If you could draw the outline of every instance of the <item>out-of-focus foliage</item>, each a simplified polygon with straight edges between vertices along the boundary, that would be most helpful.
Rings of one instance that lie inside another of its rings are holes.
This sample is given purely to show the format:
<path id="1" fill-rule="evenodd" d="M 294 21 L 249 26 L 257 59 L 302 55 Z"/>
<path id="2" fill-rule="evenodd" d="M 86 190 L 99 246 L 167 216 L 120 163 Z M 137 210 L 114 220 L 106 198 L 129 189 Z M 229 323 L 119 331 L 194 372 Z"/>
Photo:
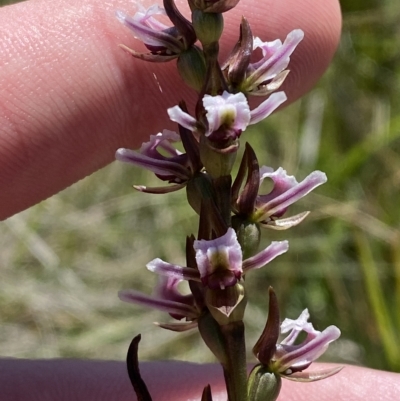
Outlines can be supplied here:
<path id="1" fill-rule="evenodd" d="M 320 330 L 333 323 L 342 329 L 342 339 L 331 346 L 330 360 L 400 371 L 400 89 L 400 3 L 396 0 L 343 0 L 344 22 L 342 41 L 332 66 L 316 88 L 302 100 L 270 118 L 261 126 L 246 133 L 244 138 L 255 146 L 261 163 L 275 167 L 282 166 L 300 180 L 315 168 L 326 171 L 329 181 L 289 211 L 313 210 L 311 216 L 299 226 L 286 232 L 264 231 L 264 242 L 286 238 L 290 240 L 290 251 L 265 268 L 248 275 L 246 283 L 251 294 L 247 317 L 249 349 L 262 330 L 266 316 L 268 286 L 273 284 L 286 317 L 296 318 L 305 307 L 309 308 L 314 325 Z M 168 321 L 167 315 L 120 303 L 116 295 L 120 288 L 133 288 L 150 293 L 157 278 L 143 267 L 156 256 L 180 264 L 184 264 L 184 237 L 195 230 L 196 218 L 185 203 L 184 191 L 164 196 L 135 193 L 130 184 L 157 183 L 151 175 L 125 165 L 113 164 L 56 196 L 4 222 L 0 233 L 1 263 L 0 300 L 0 354 L 5 356 L 40 357 L 124 358 L 130 339 L 138 333 L 142 333 L 141 353 L 146 359 L 173 358 L 197 361 L 214 360 L 195 332 L 182 334 L 169 333 L 151 325 L 152 321 Z"/>

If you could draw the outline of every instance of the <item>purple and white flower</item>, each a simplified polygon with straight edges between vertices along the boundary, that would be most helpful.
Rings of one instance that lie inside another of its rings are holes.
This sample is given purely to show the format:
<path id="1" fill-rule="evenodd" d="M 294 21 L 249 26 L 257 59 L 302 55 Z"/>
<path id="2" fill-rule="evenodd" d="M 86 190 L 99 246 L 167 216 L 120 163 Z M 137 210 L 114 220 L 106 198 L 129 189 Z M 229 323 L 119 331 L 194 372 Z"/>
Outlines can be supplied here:
<path id="1" fill-rule="evenodd" d="M 186 319 L 185 323 L 158 324 L 164 328 L 175 331 L 183 331 L 195 327 L 202 312 L 201 308 L 196 303 L 194 295 L 183 295 L 179 292 L 177 287 L 180 281 L 185 280 L 195 281 L 203 284 L 204 289 L 219 290 L 229 290 L 234 288 L 243 275 L 250 270 L 259 268 L 288 250 L 288 241 L 274 242 L 268 247 L 256 255 L 243 261 L 241 249 L 234 230 L 230 227 L 226 234 L 214 240 L 196 240 L 193 245 L 198 269 L 191 267 L 185 267 L 168 263 L 157 258 L 147 264 L 147 269 L 160 275 L 160 281 L 152 296 L 133 290 L 120 291 L 119 296 L 123 301 L 153 308 L 169 313 L 176 320 Z M 228 315 L 235 309 L 231 305 Z"/>
<path id="2" fill-rule="evenodd" d="M 251 112 L 246 98 L 243 93 L 231 94 L 225 91 L 224 91 L 222 95 L 215 96 L 205 95 L 203 98 L 203 105 L 206 111 L 206 116 L 208 123 L 208 130 L 206 134 L 207 136 L 221 128 L 229 131 L 233 131 L 235 136 L 239 136 L 241 132 L 245 130 L 250 123 L 251 119 Z"/>
<path id="3" fill-rule="evenodd" d="M 308 321 L 309 317 L 309 313 L 306 308 L 296 320 L 286 319 L 281 323 L 281 334 L 289 333 L 281 342 L 277 344 L 275 352 L 269 364 L 271 371 L 277 373 L 286 378 L 301 381 L 313 381 L 325 378 L 338 372 L 342 368 L 336 368 L 321 372 L 301 372 L 310 366 L 312 362 L 319 358 L 327 349 L 330 343 L 338 339 L 341 333 L 339 329 L 335 326 L 330 326 L 321 332 L 314 329 L 313 325 Z M 306 334 L 306 338 L 299 344 L 295 344 L 297 338 L 303 330 Z"/>
<path id="4" fill-rule="evenodd" d="M 150 50 L 149 54 L 137 52 L 124 45 L 120 46 L 127 51 L 135 57 L 150 61 L 160 62 L 161 61 L 169 61 L 179 56 L 182 51 L 185 50 L 185 46 L 176 28 L 167 26 L 156 19 L 155 16 L 166 15 L 165 9 L 157 5 L 154 5 L 147 9 L 139 5 L 139 11 L 131 18 L 121 11 L 116 12 L 117 19 L 129 28 L 133 33 L 136 38 L 143 42 L 146 47 Z"/>
<path id="5" fill-rule="evenodd" d="M 252 350 L 254 354 L 267 371 L 291 380 L 309 382 L 323 379 L 338 373 L 343 367 L 330 368 L 313 372 L 302 372 L 307 368 L 326 351 L 330 343 L 338 339 L 341 333 L 339 329 L 335 326 L 330 326 L 321 332 L 315 329 L 312 324 L 308 322 L 309 314 L 306 308 L 296 320 L 286 319 L 281 323 L 278 302 L 274 291 L 270 286 L 269 291 L 269 308 L 268 319 L 262 334 Z M 306 332 L 306 338 L 296 345 L 296 340 L 301 332 Z M 279 333 L 288 335 L 280 342 L 278 341 Z"/>
<path id="6" fill-rule="evenodd" d="M 143 192 L 160 193 L 172 192 L 184 187 L 192 175 L 192 173 L 187 156 L 173 147 L 172 143 L 180 140 L 179 135 L 173 131 L 166 130 L 156 135 L 152 135 L 149 142 L 143 143 L 139 151 L 135 151 L 123 148 L 116 150 L 116 159 L 120 161 L 129 163 L 149 170 L 156 174 L 157 177 L 174 185 L 166 187 L 156 188 L 149 188 L 142 186 L 135 186 L 135 188 Z"/>
<path id="7" fill-rule="evenodd" d="M 287 99 L 284 92 L 278 92 L 273 94 L 266 100 L 253 110 L 251 111 L 246 98 L 243 93 L 232 94 L 224 91 L 222 95 L 213 96 L 209 95 L 204 95 L 203 100 L 203 105 L 206 112 L 207 127 L 205 129 L 205 135 L 211 139 L 217 139 L 222 140 L 238 138 L 245 129 L 250 125 L 257 123 L 267 117 Z M 196 119 L 185 112 L 179 106 L 175 106 L 167 110 L 171 120 L 192 131 L 197 131 L 199 128 L 199 124 Z"/>
<path id="8" fill-rule="evenodd" d="M 256 62 L 249 64 L 246 73 L 246 77 L 240 89 L 244 92 L 252 95 L 263 96 L 267 95 L 273 91 L 277 90 L 283 82 L 289 71 L 286 69 L 290 61 L 290 57 L 293 52 L 304 36 L 304 31 L 297 29 L 289 33 L 283 43 L 279 40 L 268 42 L 263 42 L 256 36 L 253 41 L 253 50 L 261 49 L 262 53 L 262 58 Z"/>
<path id="9" fill-rule="evenodd" d="M 186 323 L 158 324 L 161 326 L 176 331 L 183 331 L 196 326 L 196 319 L 200 316 L 200 312 L 195 304 L 193 294 L 183 295 L 178 291 L 178 285 L 181 280 L 172 277 L 160 276 L 158 284 L 154 291 L 152 297 L 134 290 L 124 290 L 119 292 L 119 298 L 123 301 L 157 309 L 169 313 L 171 317 L 177 320 L 185 319 Z"/>
<path id="10" fill-rule="evenodd" d="M 286 171 L 280 167 L 276 171 L 270 167 L 264 166 L 260 168 L 260 185 L 267 177 L 273 180 L 273 190 L 267 194 L 257 196 L 255 207 L 255 211 L 252 217 L 256 221 L 260 222 L 264 226 L 280 230 L 286 229 L 298 224 L 310 213 L 304 212 L 294 216 L 284 219 L 279 219 L 286 211 L 289 206 L 309 193 L 314 189 L 327 181 L 326 174 L 320 171 L 315 171 L 310 174 L 302 181 L 298 183 L 295 177 L 288 175 Z"/>
<path id="11" fill-rule="evenodd" d="M 168 277 L 195 281 L 200 282 L 211 289 L 224 289 L 227 287 L 234 286 L 240 279 L 245 274 L 249 271 L 260 268 L 288 250 L 288 241 L 273 242 L 265 249 L 254 256 L 243 261 L 242 256 L 242 252 L 235 231 L 230 227 L 226 234 L 214 240 L 198 240 L 194 241 L 194 249 L 196 253 L 196 259 L 198 270 L 191 267 L 184 267 L 165 262 L 158 258 L 147 264 L 147 268 L 151 271 Z"/>

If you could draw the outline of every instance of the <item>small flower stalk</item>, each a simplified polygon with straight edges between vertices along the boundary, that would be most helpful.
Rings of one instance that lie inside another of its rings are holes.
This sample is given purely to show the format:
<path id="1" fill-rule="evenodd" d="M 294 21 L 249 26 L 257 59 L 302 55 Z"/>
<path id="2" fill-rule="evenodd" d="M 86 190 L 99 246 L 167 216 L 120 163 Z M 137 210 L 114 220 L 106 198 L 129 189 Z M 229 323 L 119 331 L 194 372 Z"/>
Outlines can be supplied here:
<path id="1" fill-rule="evenodd" d="M 189 233 L 186 239 L 186 260 L 184 264 L 155 258 L 146 265 L 147 269 L 158 276 L 158 283 L 150 296 L 128 288 L 119 292 L 122 301 L 160 310 L 167 313 L 167 321 L 156 324 L 162 328 L 178 332 L 196 329 L 222 366 L 229 401 L 273 401 L 277 399 L 284 379 L 299 381 L 313 381 L 326 378 L 338 372 L 340 368 L 308 373 L 307 369 L 340 335 L 339 329 L 332 325 L 321 332 L 311 325 L 307 308 L 296 320 L 280 320 L 277 298 L 273 290 L 269 289 L 269 311 L 265 329 L 252 350 L 259 362 L 248 376 L 243 322 L 247 303 L 252 298 L 246 289 L 245 276 L 261 268 L 273 269 L 275 259 L 289 251 L 289 241 L 272 241 L 263 249 L 259 249 L 261 235 L 272 230 L 286 230 L 300 224 L 310 212 L 304 211 L 296 215 L 289 214 L 290 206 L 328 180 L 322 171 L 313 171 L 300 182 L 281 167 L 276 168 L 260 165 L 254 150 L 247 142 L 237 173 L 233 174 L 241 142 L 247 128 L 265 119 L 287 100 L 286 94 L 280 88 L 289 72 L 290 58 L 305 35 L 299 28 L 288 33 L 286 39 L 264 42 L 253 34 L 249 22 L 243 16 L 238 33 L 238 41 L 224 62 L 219 62 L 219 42 L 224 26 L 223 14 L 236 6 L 239 0 L 188 0 L 191 13 L 191 19 L 185 18 L 172 0 L 164 0 L 162 5 L 154 5 L 147 9 L 140 6 L 133 18 L 118 10 L 117 17 L 148 50 L 144 53 L 121 45 L 133 58 L 151 62 L 167 62 L 176 60 L 177 69 L 183 81 L 198 93 L 195 110 L 188 110 L 184 101 L 168 109 L 164 115 L 177 125 L 175 131 L 166 130 L 151 135 L 138 151 L 121 148 L 116 151 L 116 159 L 150 171 L 163 183 L 155 188 L 135 184 L 135 190 L 152 194 L 165 194 L 185 188 L 188 202 L 198 217 L 197 234 Z M 139 399 L 152 399 L 140 375 L 137 359 L 137 350 L 140 337 L 136 337 L 128 351 L 128 372 Z M 181 281 L 188 281 L 190 294 L 182 294 L 177 287 Z M 200 399 L 212 401 L 212 389 L 206 385 Z M 248 100 L 250 96 L 264 97 L 257 107 L 251 108 Z M 272 189 L 266 194 L 260 188 L 264 180 L 271 180 Z M 303 331 L 305 339 L 297 341 Z M 287 336 L 279 341 L 281 334 Z"/>

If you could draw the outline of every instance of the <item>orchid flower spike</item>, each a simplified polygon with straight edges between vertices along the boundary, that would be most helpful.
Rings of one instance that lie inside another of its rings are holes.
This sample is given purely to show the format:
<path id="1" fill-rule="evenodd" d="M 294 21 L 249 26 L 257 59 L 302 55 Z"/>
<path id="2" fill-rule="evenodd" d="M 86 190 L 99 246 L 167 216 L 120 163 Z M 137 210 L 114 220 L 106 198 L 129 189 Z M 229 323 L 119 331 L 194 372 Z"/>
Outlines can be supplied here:
<path id="1" fill-rule="evenodd" d="M 165 193 L 178 190 L 185 186 L 187 182 L 192 176 L 192 170 L 187 156 L 173 147 L 172 143 L 179 141 L 180 139 L 179 135 L 173 131 L 166 130 L 156 135 L 152 135 L 149 142 L 143 143 L 139 151 L 135 151 L 123 148 L 116 150 L 116 159 L 120 161 L 132 164 L 152 171 L 159 179 L 169 182 L 174 185 L 164 187 L 150 188 L 143 186 L 134 186 L 134 188 L 142 192 L 155 193 Z"/>

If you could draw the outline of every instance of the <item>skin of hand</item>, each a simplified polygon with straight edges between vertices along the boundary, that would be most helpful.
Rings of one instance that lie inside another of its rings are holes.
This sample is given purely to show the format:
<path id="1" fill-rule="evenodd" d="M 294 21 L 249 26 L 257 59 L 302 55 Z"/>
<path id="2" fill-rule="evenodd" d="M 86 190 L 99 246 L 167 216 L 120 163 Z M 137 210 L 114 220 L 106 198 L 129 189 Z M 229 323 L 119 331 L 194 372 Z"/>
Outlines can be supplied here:
<path id="1" fill-rule="evenodd" d="M 113 161 L 115 150 L 120 147 L 137 148 L 152 135 L 166 128 L 177 130 L 177 126 L 169 121 L 166 110 L 183 99 L 192 107 L 196 93 L 185 88 L 176 72 L 175 61 L 159 64 L 143 62 L 135 59 L 117 46 L 121 43 L 138 50 L 146 50 L 115 17 L 115 11 L 119 9 L 133 16 L 136 9 L 135 2 L 116 0 L 101 1 L 97 0 L 32 0 L 1 8 L 0 16 L 0 219 L 6 218 L 52 195 Z M 254 34 L 263 40 L 284 39 L 292 29 L 302 28 L 306 37 L 294 53 L 289 67 L 291 71 L 283 88 L 292 102 L 312 87 L 329 65 L 338 43 L 340 35 L 341 20 L 338 0 L 242 0 L 237 7 L 225 14 L 225 29 L 221 47 L 221 59 L 228 54 L 238 37 L 240 19 L 243 14 L 248 18 Z M 181 9 L 185 0 L 178 0 L 178 5 Z"/>
<path id="2" fill-rule="evenodd" d="M 1 360 L 0 365 L 0 384 L 2 401 L 134 401 L 136 398 L 126 373 L 125 364 L 121 362 L 105 361 L 48 360 L 42 361 Z M 284 380 L 279 400 L 286 401 L 360 401 L 379 400 L 395 401 L 400 399 L 400 375 L 353 366 L 346 366 L 343 370 L 333 377 L 313 383 L 300 383 Z M 226 401 L 221 368 L 216 365 L 199 365 L 182 362 L 155 362 L 140 364 L 142 374 L 154 401 L 176 401 L 199 400 L 203 387 L 207 384 L 211 385 L 214 401 Z M 321 369 L 329 365 L 313 364 L 312 369 Z"/>
<path id="3" fill-rule="evenodd" d="M 73 0 L 67 1 L 32 0 L 27 2 L 1 8 L 0 16 L 0 218 L 4 219 L 48 197 L 111 162 L 118 147 L 136 148 L 151 135 L 165 128 L 176 129 L 168 120 L 166 108 L 176 105 L 182 98 L 192 106 L 196 95 L 184 88 L 175 70 L 175 63 L 151 64 L 135 60 L 117 47 L 120 42 L 138 50 L 138 41 L 113 17 L 117 8 L 133 15 L 136 5 L 123 1 Z M 222 43 L 222 55 L 226 55 L 237 39 L 240 16 L 246 15 L 255 34 L 264 40 L 283 39 L 294 28 L 305 30 L 305 38 L 293 55 L 290 66 L 291 72 L 284 87 L 291 103 L 311 88 L 329 65 L 340 37 L 340 11 L 338 0 L 242 0 L 237 7 L 226 15 L 226 28 Z M 0 361 L 0 392 L 2 401 L 70 400 L 79 401 L 122 401 L 135 400 L 123 362 L 63 360 L 40 361 L 5 359 Z M 331 379 L 309 384 L 302 384 L 285 381 L 280 399 L 289 401 L 366 400 L 400 400 L 400 375 L 356 367 L 347 367 Z M 200 365 L 178 362 L 142 363 L 141 370 L 155 401 L 199 399 L 204 384 L 211 384 L 215 401 L 226 399 L 221 372 L 217 365 Z"/>

